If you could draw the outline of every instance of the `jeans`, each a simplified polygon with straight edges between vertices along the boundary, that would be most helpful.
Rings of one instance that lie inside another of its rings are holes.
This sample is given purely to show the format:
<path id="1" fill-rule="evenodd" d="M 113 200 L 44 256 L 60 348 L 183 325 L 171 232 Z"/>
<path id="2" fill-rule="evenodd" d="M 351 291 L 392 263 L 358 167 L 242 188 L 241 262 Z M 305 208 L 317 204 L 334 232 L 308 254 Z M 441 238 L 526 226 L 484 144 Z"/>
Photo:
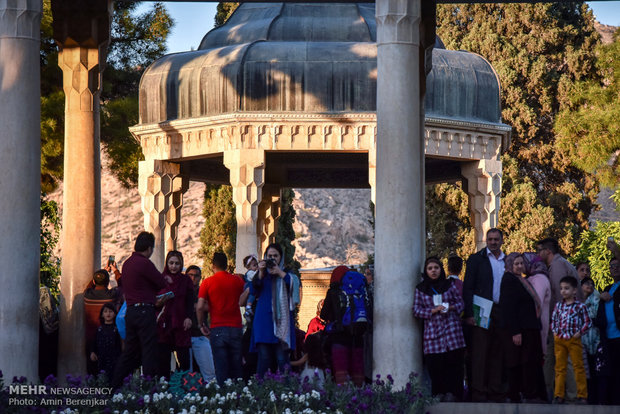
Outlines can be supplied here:
<path id="1" fill-rule="evenodd" d="M 192 345 L 191 351 L 198 364 L 198 367 L 204 380 L 208 382 L 215 378 L 215 369 L 213 359 L 213 355 L 209 339 L 204 336 L 191 337 Z M 195 371 L 195 367 L 190 367 L 190 371 Z M 190 363 L 194 360 L 190 357 Z"/>
<path id="2" fill-rule="evenodd" d="M 585 370 L 583 362 L 581 338 L 562 339 L 558 337 L 554 337 L 555 357 L 556 361 L 555 370 L 555 389 L 554 396 L 564 399 L 568 356 L 570 356 L 573 365 L 576 383 L 577 383 L 577 398 L 587 398 L 587 383 Z"/>
<path id="3" fill-rule="evenodd" d="M 212 350 L 216 377 L 219 385 L 223 385 L 227 379 L 236 379 L 242 377 L 242 328 L 230 327 L 216 327 L 211 329 L 210 341 Z"/>
<path id="4" fill-rule="evenodd" d="M 152 306 L 128 306 L 126 316 L 126 325 L 127 333 L 124 350 L 117 363 L 112 382 L 113 387 L 119 387 L 122 383 L 123 379 L 139 366 L 141 359 L 144 375 L 156 376 L 158 372 L 158 358 L 157 329 L 155 308 Z"/>
<path id="5" fill-rule="evenodd" d="M 290 360 L 289 351 L 284 349 L 280 343 L 258 343 L 256 345 L 258 353 L 257 371 L 258 377 L 263 377 L 266 372 L 271 369 L 277 364 L 277 370 L 281 372 L 285 372 L 285 370 L 288 366 Z"/>

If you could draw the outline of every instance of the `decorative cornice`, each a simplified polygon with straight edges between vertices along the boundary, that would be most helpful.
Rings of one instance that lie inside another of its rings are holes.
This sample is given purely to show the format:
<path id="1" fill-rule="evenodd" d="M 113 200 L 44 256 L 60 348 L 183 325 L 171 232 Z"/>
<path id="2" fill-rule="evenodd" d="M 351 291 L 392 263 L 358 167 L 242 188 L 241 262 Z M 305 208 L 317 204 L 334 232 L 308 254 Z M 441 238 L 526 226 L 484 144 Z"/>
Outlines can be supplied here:
<path id="1" fill-rule="evenodd" d="M 4 38 L 32 40 L 38 42 L 40 41 L 40 24 L 42 13 L 42 4 L 41 0 L 0 0 L 0 39 Z"/>
<path id="2" fill-rule="evenodd" d="M 388 43 L 420 44 L 419 24 L 421 19 L 421 2 L 425 0 L 383 0 L 376 3 L 377 43 L 378 46 Z"/>
<path id="3" fill-rule="evenodd" d="M 139 125 L 131 128 L 131 132 L 137 137 L 142 146 L 146 159 L 179 159 L 209 155 L 237 149 L 260 149 L 272 151 L 321 151 L 354 152 L 367 151 L 374 154 L 377 136 L 375 113 L 319 114 L 277 113 L 239 113 L 205 118 L 179 120 L 159 124 Z M 503 124 L 489 124 L 464 120 L 454 120 L 430 117 L 426 119 L 425 132 L 425 150 L 427 155 L 435 157 L 467 160 L 488 159 L 498 159 L 507 141 L 511 128 Z"/>

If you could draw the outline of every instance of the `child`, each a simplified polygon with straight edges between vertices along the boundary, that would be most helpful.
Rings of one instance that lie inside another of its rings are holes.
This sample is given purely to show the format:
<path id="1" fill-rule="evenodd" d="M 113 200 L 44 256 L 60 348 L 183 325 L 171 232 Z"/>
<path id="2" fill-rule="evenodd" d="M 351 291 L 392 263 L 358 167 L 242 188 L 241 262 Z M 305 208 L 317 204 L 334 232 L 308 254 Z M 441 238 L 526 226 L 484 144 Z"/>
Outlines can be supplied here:
<path id="1" fill-rule="evenodd" d="M 567 358 L 569 354 L 573 364 L 577 388 L 577 403 L 584 405 L 587 401 L 587 388 L 586 375 L 583 360 L 581 336 L 585 334 L 592 324 L 586 306 L 576 300 L 577 288 L 578 284 L 577 279 L 571 276 L 565 276 L 560 281 L 560 293 L 563 299 L 556 304 L 552 315 L 551 326 L 554 337 L 555 357 L 556 361 L 555 370 L 555 387 L 553 403 L 558 404 L 564 403 Z"/>
<path id="2" fill-rule="evenodd" d="M 318 331 L 307 336 L 303 345 L 303 355 L 298 361 L 291 361 L 291 367 L 297 367 L 304 366 L 303 370 L 300 375 L 301 379 L 305 381 L 306 376 L 311 384 L 316 380 L 316 385 L 320 388 L 324 384 L 325 378 L 324 370 L 327 366 L 324 350 L 324 343 L 325 339 L 323 331 Z"/>
<path id="3" fill-rule="evenodd" d="M 116 312 L 114 305 L 110 303 L 105 303 L 101 309 L 100 314 L 100 318 L 101 326 L 97 329 L 94 347 L 90 354 L 90 358 L 93 362 L 97 361 L 99 371 L 105 371 L 110 377 L 114 371 L 115 364 L 121 353 L 121 339 L 115 324 Z"/>
<path id="4" fill-rule="evenodd" d="M 243 261 L 244 265 L 247 270 L 246 274 L 244 275 L 244 279 L 246 283 L 244 290 L 249 288 L 249 293 L 245 309 L 244 317 L 247 323 L 251 323 L 254 311 L 253 310 L 253 305 L 255 300 L 255 296 L 251 293 L 252 291 L 250 287 L 252 283 L 252 281 L 258 270 L 258 259 L 256 255 L 252 254 L 245 257 Z"/>

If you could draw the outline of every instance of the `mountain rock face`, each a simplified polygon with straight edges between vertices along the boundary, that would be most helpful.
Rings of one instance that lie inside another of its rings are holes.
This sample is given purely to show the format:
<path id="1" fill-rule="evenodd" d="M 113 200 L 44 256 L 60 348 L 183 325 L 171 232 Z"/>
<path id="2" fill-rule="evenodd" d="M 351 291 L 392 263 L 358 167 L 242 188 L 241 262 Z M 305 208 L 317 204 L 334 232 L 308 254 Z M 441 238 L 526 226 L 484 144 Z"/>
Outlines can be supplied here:
<path id="1" fill-rule="evenodd" d="M 296 247 L 296 256 L 304 269 L 331 266 L 345 263 L 350 264 L 357 264 L 365 262 L 368 254 L 372 253 L 374 248 L 373 232 L 370 224 L 371 216 L 369 205 L 370 199 L 370 190 L 317 189 L 297 189 L 294 204 L 297 216 L 294 226 L 297 239 L 294 243 Z M 102 232 L 101 263 L 105 264 L 109 255 L 115 256 L 117 263 L 122 264 L 131 254 L 136 235 L 145 228 L 140 198 L 137 188 L 125 189 L 108 169 L 105 156 L 102 152 L 101 190 L 102 194 Z M 185 266 L 196 264 L 202 267 L 203 259 L 198 256 L 200 245 L 200 232 L 204 223 L 202 208 L 205 185 L 193 181 L 184 196 L 182 213 L 178 236 L 178 248 L 184 255 Z M 62 212 L 62 185 L 47 198 L 57 201 Z M 62 256 L 62 239 L 57 250 L 57 255 Z"/>

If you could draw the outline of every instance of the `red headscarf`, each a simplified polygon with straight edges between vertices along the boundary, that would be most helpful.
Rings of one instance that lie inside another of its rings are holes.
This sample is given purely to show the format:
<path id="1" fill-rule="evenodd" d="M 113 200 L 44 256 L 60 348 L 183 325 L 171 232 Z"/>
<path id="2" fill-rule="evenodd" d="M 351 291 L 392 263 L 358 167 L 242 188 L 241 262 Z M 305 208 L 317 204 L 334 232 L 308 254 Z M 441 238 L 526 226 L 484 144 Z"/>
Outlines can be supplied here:
<path id="1" fill-rule="evenodd" d="M 342 265 L 337 267 L 332 271 L 332 272 L 330 280 L 330 283 L 340 282 L 343 276 L 350 270 L 348 267 Z"/>

